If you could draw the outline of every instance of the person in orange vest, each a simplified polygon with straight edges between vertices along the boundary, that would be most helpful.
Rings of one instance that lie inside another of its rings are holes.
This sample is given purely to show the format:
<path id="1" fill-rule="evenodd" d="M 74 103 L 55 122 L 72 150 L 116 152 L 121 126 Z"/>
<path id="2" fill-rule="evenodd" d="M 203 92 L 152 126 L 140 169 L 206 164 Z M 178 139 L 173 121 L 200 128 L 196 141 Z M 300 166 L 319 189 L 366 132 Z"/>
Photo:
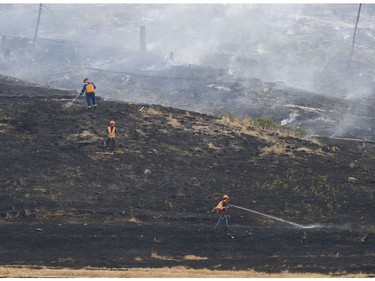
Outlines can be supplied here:
<path id="1" fill-rule="evenodd" d="M 229 200 L 229 196 L 227 195 L 223 195 L 223 200 L 218 203 L 218 205 L 211 211 L 216 211 L 219 216 L 218 220 L 215 226 L 215 230 L 217 230 L 219 226 L 222 222 L 225 223 L 225 228 L 227 232 L 229 229 L 229 225 L 227 213 L 230 206 L 228 202 Z"/>
<path id="2" fill-rule="evenodd" d="M 86 77 L 83 81 L 84 84 L 82 89 L 80 93 L 80 96 L 84 94 L 84 92 L 86 97 L 87 109 L 90 110 L 91 108 L 91 100 L 94 108 L 95 110 L 97 105 L 96 103 L 96 99 L 95 94 L 96 85 L 87 78 Z"/>
<path id="3" fill-rule="evenodd" d="M 112 148 L 115 149 L 116 149 L 116 133 L 115 120 L 114 122 L 113 120 L 109 122 L 109 125 L 106 132 L 107 133 L 106 142 L 105 140 L 105 145 L 107 149 L 110 149 L 110 143 L 111 141 L 113 145 Z"/>

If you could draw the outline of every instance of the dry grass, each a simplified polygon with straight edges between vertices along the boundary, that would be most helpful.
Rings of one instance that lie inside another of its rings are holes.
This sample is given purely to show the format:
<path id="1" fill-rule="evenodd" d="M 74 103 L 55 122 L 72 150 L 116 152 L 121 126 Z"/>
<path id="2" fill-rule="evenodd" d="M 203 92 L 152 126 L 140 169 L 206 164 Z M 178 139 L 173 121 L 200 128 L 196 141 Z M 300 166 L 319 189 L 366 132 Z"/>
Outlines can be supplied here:
<path id="1" fill-rule="evenodd" d="M 155 250 L 154 249 L 151 253 L 151 258 L 159 260 L 167 260 L 172 261 L 176 261 L 178 260 L 174 258 L 169 256 L 164 256 L 158 255 L 157 251 Z"/>
<path id="2" fill-rule="evenodd" d="M 181 123 L 176 119 L 174 118 L 172 114 L 168 114 L 170 115 L 167 118 L 167 124 L 168 124 L 176 128 L 177 128 L 181 127 Z"/>
<path id="3" fill-rule="evenodd" d="M 320 148 L 319 148 L 315 150 L 310 148 L 304 147 L 301 147 L 297 148 L 297 151 L 301 151 L 308 154 L 314 154 L 323 155 L 327 155 L 327 153 L 323 152 L 324 151 Z"/>
<path id="4" fill-rule="evenodd" d="M 162 146 L 164 145 L 160 145 L 160 148 L 164 150 L 169 150 L 170 152 L 177 153 L 184 157 L 191 157 L 192 155 L 187 149 L 189 148 L 186 148 L 182 149 L 176 146 L 170 145 L 166 146 L 168 145 Z"/>
<path id="5" fill-rule="evenodd" d="M 262 148 L 260 152 L 264 155 L 266 154 L 270 154 L 271 153 L 280 155 L 281 154 L 289 154 L 284 147 L 279 144 L 276 144 L 271 146 Z"/>
<path id="6" fill-rule="evenodd" d="M 237 117 L 227 116 L 229 115 L 225 115 L 215 122 L 218 124 L 224 125 L 232 127 L 242 127 L 242 126 L 238 118 Z"/>
<path id="7" fill-rule="evenodd" d="M 185 255 L 184 258 L 184 260 L 208 260 L 208 259 L 207 257 L 203 257 L 192 255 Z"/>
<path id="8" fill-rule="evenodd" d="M 87 130 L 82 131 L 84 132 L 77 134 L 81 137 L 83 138 L 90 137 L 96 136 L 94 134 Z"/>
<path id="9" fill-rule="evenodd" d="M 350 274 L 346 275 L 338 274 L 327 275 L 311 273 L 292 273 L 286 272 L 271 274 L 249 270 L 234 271 L 222 270 L 194 269 L 188 268 L 181 266 L 169 268 L 170 267 L 160 268 L 127 268 L 117 269 L 95 268 L 71 269 L 68 268 L 58 269 L 43 267 L 20 267 L 2 266 L 0 269 L 0 277 L 11 278 L 41 278 L 51 278 L 55 277 L 64 278 L 71 278 L 75 277 L 82 278 L 331 278 L 335 277 L 356 278 L 363 278 L 368 277 L 368 275 L 362 274 Z M 135 258 L 139 260 L 143 259 Z"/>
<path id="10" fill-rule="evenodd" d="M 8 124 L 2 123 L 0 123 L 0 133 L 4 133 L 12 128 L 12 126 Z"/>
<path id="11" fill-rule="evenodd" d="M 142 223 L 140 220 L 133 216 L 131 216 L 128 220 L 128 221 L 133 223 L 140 224 Z"/>
<path id="12" fill-rule="evenodd" d="M 147 136 L 147 134 L 141 130 L 140 129 L 136 129 L 136 131 L 139 135 L 143 137 Z"/>
<path id="13" fill-rule="evenodd" d="M 216 121 L 217 124 L 228 126 L 238 133 L 243 134 L 250 135 L 257 138 L 262 140 L 268 143 L 270 145 L 260 150 L 263 155 L 272 153 L 280 155 L 285 154 L 294 157 L 293 151 L 288 150 L 287 147 L 288 145 L 281 137 L 301 138 L 301 136 L 298 132 L 288 129 L 279 128 L 269 129 L 257 129 L 257 121 L 246 117 L 240 121 L 235 115 L 225 115 Z M 315 149 L 304 147 L 299 147 L 294 150 L 296 152 L 298 151 L 310 154 L 328 155 L 324 153 L 321 147 L 323 146 L 318 140 L 314 139 L 310 142 L 318 146 L 319 147 Z M 215 149 L 215 147 L 210 143 L 208 148 Z"/>
<path id="14" fill-rule="evenodd" d="M 221 148 L 215 146 L 211 141 L 209 144 L 208 142 L 208 148 L 211 149 L 217 150 Z"/>
<path id="15" fill-rule="evenodd" d="M 94 154 L 88 156 L 94 161 L 97 161 L 107 159 L 112 155 L 113 155 L 113 152 L 97 152 Z"/>
<path id="16" fill-rule="evenodd" d="M 63 219 L 65 223 L 78 224 L 83 224 L 90 220 L 94 219 L 95 215 L 88 212 L 80 212 L 73 209 L 71 210 L 50 210 L 43 208 L 40 209 L 36 208 L 34 209 L 25 209 L 23 213 L 17 212 L 12 213 L 8 212 L 5 217 L 0 217 L 0 225 L 5 224 L 11 224 L 14 219 L 20 216 L 29 217 L 33 218 L 36 220 L 46 220 Z M 112 216 L 103 215 L 99 220 L 96 217 L 95 219 L 97 223 L 107 223 L 109 220 L 112 224 L 113 222 L 122 223 L 128 223 L 141 224 L 144 222 L 133 216 L 122 216 L 114 219 Z"/>
<path id="17" fill-rule="evenodd" d="M 292 152 L 302 152 L 308 154 L 327 155 L 327 153 L 324 153 L 321 148 L 315 150 L 307 147 L 298 147 L 293 151 L 287 150 L 286 148 L 286 144 L 279 142 L 267 147 L 265 147 L 260 150 L 261 154 L 265 155 L 267 154 L 271 154 L 271 153 L 279 155 L 285 154 L 294 157 L 294 153 Z"/>
<path id="18" fill-rule="evenodd" d="M 320 142 L 321 141 L 316 138 L 314 138 L 309 141 L 312 141 L 310 142 L 319 146 L 323 146 L 324 145 Z"/>
<path id="19" fill-rule="evenodd" d="M 234 116 L 229 116 L 225 115 L 215 122 L 218 124 L 228 126 L 236 130 L 240 133 L 249 135 L 268 141 L 270 132 L 263 130 L 257 129 L 259 130 L 255 130 L 255 121 L 247 117 L 241 120 Z"/>
<path id="20" fill-rule="evenodd" d="M 149 107 L 146 111 L 147 114 L 159 116 L 164 114 L 159 110 L 155 109 L 151 107 Z"/>
<path id="21" fill-rule="evenodd" d="M 121 149 L 118 149 L 113 152 L 116 154 L 125 154 L 125 150 Z"/>
<path id="22" fill-rule="evenodd" d="M 293 130 L 282 128 L 276 130 L 279 135 L 285 137 L 298 138 L 302 138 L 303 136 L 300 132 Z"/>
<path id="23" fill-rule="evenodd" d="M 88 130 L 83 130 L 85 131 L 75 134 L 71 135 L 67 137 L 68 140 L 80 143 L 86 142 L 84 143 L 92 143 L 104 140 L 104 137 L 100 137 L 93 133 Z"/>

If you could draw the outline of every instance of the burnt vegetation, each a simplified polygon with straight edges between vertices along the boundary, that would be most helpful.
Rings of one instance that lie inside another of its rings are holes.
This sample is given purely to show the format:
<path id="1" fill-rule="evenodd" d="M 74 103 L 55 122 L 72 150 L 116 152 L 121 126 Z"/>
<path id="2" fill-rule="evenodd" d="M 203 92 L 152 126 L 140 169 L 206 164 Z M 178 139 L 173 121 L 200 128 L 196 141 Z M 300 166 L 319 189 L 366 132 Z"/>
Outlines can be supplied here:
<path id="1" fill-rule="evenodd" d="M 184 266 L 189 268 L 228 269 L 232 270 L 249 269 L 267 272 L 314 272 L 337 275 L 356 273 L 374 274 L 374 166 L 375 151 L 373 143 L 353 140 L 306 140 L 293 134 L 279 131 L 269 119 L 239 119 L 226 115 L 221 117 L 157 105 L 99 99 L 97 111 L 86 112 L 83 98 L 70 102 L 78 93 L 44 87 L 7 77 L 0 77 L 0 132 L 1 136 L 0 213 L 0 265 L 36 265 L 79 268 L 88 266 L 110 268 Z M 302 228 L 234 208 L 230 209 L 230 235 L 213 229 L 216 217 L 211 211 L 224 193 L 229 194 L 231 203 L 308 227 Z M 103 146 L 107 122 L 116 119 L 118 142 L 118 150 L 108 151 Z"/>

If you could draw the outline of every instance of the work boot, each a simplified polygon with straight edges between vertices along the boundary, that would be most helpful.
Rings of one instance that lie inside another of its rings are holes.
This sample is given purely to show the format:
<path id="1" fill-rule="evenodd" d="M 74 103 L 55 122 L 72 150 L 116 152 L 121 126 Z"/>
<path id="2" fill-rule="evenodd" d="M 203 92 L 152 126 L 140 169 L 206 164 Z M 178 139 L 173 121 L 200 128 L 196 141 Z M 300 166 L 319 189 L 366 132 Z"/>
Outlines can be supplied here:
<path id="1" fill-rule="evenodd" d="M 91 106 L 89 106 L 88 105 L 87 110 L 91 110 Z"/>

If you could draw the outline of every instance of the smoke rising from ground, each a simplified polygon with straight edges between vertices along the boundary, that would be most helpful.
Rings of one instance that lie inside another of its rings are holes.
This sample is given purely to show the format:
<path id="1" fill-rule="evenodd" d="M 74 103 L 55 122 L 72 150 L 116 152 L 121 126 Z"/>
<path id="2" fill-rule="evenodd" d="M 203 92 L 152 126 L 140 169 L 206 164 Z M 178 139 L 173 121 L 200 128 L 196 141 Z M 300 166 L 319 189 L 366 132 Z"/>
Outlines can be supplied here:
<path id="1" fill-rule="evenodd" d="M 346 99 L 365 99 L 372 96 L 374 79 L 375 46 L 375 5 L 363 4 L 352 64 L 348 64 L 358 8 L 358 4 L 198 4 L 43 4 L 35 53 L 30 53 L 39 10 L 39 4 L 0 4 L 0 33 L 7 36 L 11 54 L 5 55 L 3 39 L 0 60 L 0 73 L 47 84 L 76 89 L 80 87 L 82 77 L 91 76 L 90 67 L 117 71 L 150 70 L 166 69 L 163 59 L 172 51 L 174 55 L 173 65 L 183 66 L 206 67 L 223 70 L 234 82 L 243 78 L 256 78 L 269 82 L 281 82 L 288 86 L 318 93 L 327 97 L 338 97 Z M 140 52 L 140 26 L 146 27 L 146 55 Z M 354 126 L 355 120 L 344 113 L 339 113 L 343 116 L 341 129 Z M 64 75 L 68 70 L 76 77 Z M 123 79 L 130 83 L 129 76 L 124 75 Z M 57 52 L 58 48 L 63 49 L 63 55 Z M 177 88 L 168 90 L 175 92 Z"/>
<path id="2" fill-rule="evenodd" d="M 175 62 L 179 64 L 190 64 L 226 68 L 236 72 L 270 81 L 282 81 L 290 85 L 312 90 L 314 77 L 329 61 L 338 56 L 342 59 L 348 59 L 357 11 L 357 4 L 318 5 L 308 4 L 282 4 L 278 5 L 264 4 L 141 4 L 113 4 L 109 5 L 97 4 L 47 4 L 43 6 L 38 37 L 62 40 L 73 40 L 83 46 L 90 63 L 95 63 L 95 59 L 121 62 L 121 52 L 139 51 L 139 26 L 146 26 L 148 51 L 163 56 L 173 50 L 175 57 Z M 38 12 L 38 4 L 2 4 L 0 8 L 1 23 L 0 30 L 2 35 L 33 38 Z M 360 40 L 367 44 L 373 43 L 375 27 L 372 23 L 374 6 L 368 3 L 363 9 L 358 34 Z"/>

